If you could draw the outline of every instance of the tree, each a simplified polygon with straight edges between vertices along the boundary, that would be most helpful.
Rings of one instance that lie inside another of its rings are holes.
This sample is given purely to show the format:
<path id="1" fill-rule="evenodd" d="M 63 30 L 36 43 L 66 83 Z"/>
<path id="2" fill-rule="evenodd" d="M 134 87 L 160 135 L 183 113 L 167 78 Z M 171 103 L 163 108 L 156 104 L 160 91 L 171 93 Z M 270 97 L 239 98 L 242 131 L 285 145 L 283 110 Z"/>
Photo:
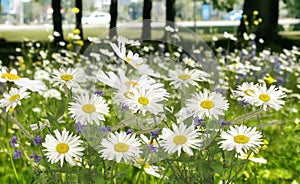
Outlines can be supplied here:
<path id="1" fill-rule="evenodd" d="M 75 11 L 76 15 L 76 24 L 75 28 L 80 30 L 80 34 L 78 35 L 82 38 L 80 39 L 83 39 L 83 35 L 82 22 L 81 23 L 82 17 L 82 0 L 76 0 L 75 2 L 75 6 L 77 9 L 76 13 Z"/>
<path id="2" fill-rule="evenodd" d="M 166 26 L 170 26 L 170 27 L 174 28 L 176 11 L 175 6 L 175 1 L 177 0 L 166 0 Z"/>
<path id="3" fill-rule="evenodd" d="M 111 39 L 115 37 L 116 36 L 117 36 L 116 24 L 117 24 L 118 8 L 118 0 L 111 0 L 110 11 L 111 19 L 110 23 L 109 38 Z"/>
<path id="4" fill-rule="evenodd" d="M 52 6 L 53 12 L 52 16 L 53 22 L 53 28 L 54 32 L 56 32 L 60 34 L 58 35 L 54 35 L 55 41 L 54 39 L 55 43 L 61 42 L 59 41 L 64 41 L 62 25 L 62 21 L 61 8 L 61 0 L 52 0 Z"/>
<path id="5" fill-rule="evenodd" d="M 151 39 L 151 16 L 152 4 L 152 0 L 144 0 L 143 11 L 143 21 L 142 38 L 143 40 L 147 40 Z"/>
<path id="6" fill-rule="evenodd" d="M 175 14 L 176 16 L 175 1 L 177 0 L 166 0 L 166 27 L 170 27 L 174 29 L 175 29 Z M 164 38 L 162 39 L 166 40 L 169 36 L 170 32 L 166 30 L 164 36 Z"/>
<path id="7" fill-rule="evenodd" d="M 262 38 L 265 42 L 268 45 L 272 43 L 276 37 L 277 36 L 277 32 L 279 13 L 279 0 L 269 0 L 265 1 L 257 0 L 246 0 L 244 1 L 243 12 L 244 16 L 241 20 L 238 30 L 240 37 L 245 32 L 249 33 L 252 32 L 256 34 L 257 38 L 257 39 Z"/>

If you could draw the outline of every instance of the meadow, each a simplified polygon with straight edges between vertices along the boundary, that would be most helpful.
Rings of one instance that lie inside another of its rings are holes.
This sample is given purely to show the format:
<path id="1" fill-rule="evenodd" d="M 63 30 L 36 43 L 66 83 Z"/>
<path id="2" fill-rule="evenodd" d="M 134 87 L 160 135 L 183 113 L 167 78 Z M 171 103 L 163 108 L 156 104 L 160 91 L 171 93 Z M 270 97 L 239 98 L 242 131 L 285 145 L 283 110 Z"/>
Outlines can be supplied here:
<path id="1" fill-rule="evenodd" d="M 300 119 L 299 113 L 300 85 L 300 47 L 294 46 L 288 49 L 272 50 L 267 48 L 257 51 L 258 44 L 254 35 L 245 35 L 241 42 L 232 34 L 209 36 L 211 41 L 208 46 L 204 39 L 187 30 L 169 30 L 169 35 L 164 42 L 155 38 L 151 41 L 135 40 L 124 35 L 112 40 L 101 37 L 90 37 L 86 42 L 77 37 L 77 29 L 66 36 L 68 41 L 53 48 L 51 42 L 43 42 L 29 39 L 22 42 L 6 62 L 1 64 L 1 77 L 0 162 L 0 183 L 166 183 L 287 183 L 296 184 L 300 182 L 300 147 L 299 143 Z M 220 47 L 213 43 L 225 36 L 224 42 L 230 44 L 239 42 L 240 48 Z M 160 37 L 164 34 L 160 32 L 153 34 Z"/>

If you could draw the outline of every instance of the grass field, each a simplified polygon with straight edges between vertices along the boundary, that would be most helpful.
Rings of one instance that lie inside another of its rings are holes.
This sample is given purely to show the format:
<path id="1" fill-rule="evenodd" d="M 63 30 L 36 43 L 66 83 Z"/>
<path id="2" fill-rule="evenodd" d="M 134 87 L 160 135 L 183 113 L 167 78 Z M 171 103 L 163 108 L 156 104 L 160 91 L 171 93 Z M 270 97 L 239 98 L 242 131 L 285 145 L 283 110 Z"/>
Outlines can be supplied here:
<path id="1" fill-rule="evenodd" d="M 108 161 L 98 157 L 98 153 L 86 143 L 85 161 L 86 167 L 72 167 L 66 166 L 62 168 L 57 164 L 49 164 L 44 155 L 40 162 L 34 163 L 30 155 L 34 151 L 43 154 L 41 145 L 35 146 L 22 130 L 15 125 L 8 115 L 10 113 L 14 114 L 17 119 L 23 122 L 23 126 L 34 135 L 42 135 L 44 139 L 46 134 L 52 133 L 55 128 L 67 127 L 71 131 L 75 132 L 74 122 L 68 115 L 67 105 L 73 91 L 52 87 L 50 79 L 45 80 L 50 89 L 57 89 L 63 96 L 63 100 L 50 99 L 36 93 L 32 93 L 32 98 L 24 99 L 21 107 L 17 106 L 15 111 L 6 113 L 3 106 L 0 118 L 0 184 L 12 183 L 25 184 L 31 183 L 36 184 L 51 182 L 56 183 L 103 183 L 129 183 L 144 184 L 185 183 L 183 178 L 174 178 L 174 171 L 167 166 L 174 161 L 177 172 L 188 176 L 190 171 L 194 172 L 189 181 L 201 176 L 203 170 L 210 174 L 211 170 L 223 173 L 231 161 L 220 165 L 219 159 L 216 165 L 207 165 L 206 160 L 195 159 L 187 156 L 177 163 L 177 154 L 173 155 L 169 160 L 155 163 L 162 168 L 167 168 L 160 171 L 168 176 L 171 180 L 166 180 L 147 174 L 143 170 L 131 165 L 117 164 L 113 161 Z M 256 184 L 300 184 L 300 139 L 299 135 L 300 129 L 300 106 L 299 102 L 300 96 L 300 72 L 299 67 L 300 51 L 299 47 L 292 50 L 284 50 L 280 47 L 279 52 L 271 52 L 267 50 L 261 53 L 256 52 L 252 55 L 253 48 L 251 43 L 242 50 L 229 51 L 224 47 L 221 51 L 217 51 L 212 48 L 221 67 L 220 74 L 224 77 L 220 80 L 231 106 L 225 117 L 232 120 L 258 108 L 250 106 L 243 108 L 239 102 L 230 95 L 230 91 L 243 81 L 251 81 L 277 85 L 287 91 L 286 104 L 278 111 L 272 110 L 264 112 L 249 119 L 238 122 L 251 126 L 257 126 L 263 133 L 263 139 L 267 142 L 255 157 L 265 158 L 267 163 L 248 162 L 243 170 L 235 179 L 235 183 Z M 33 73 L 42 70 L 48 70 L 50 75 L 61 66 L 72 67 L 77 66 L 72 62 L 80 60 L 87 67 L 92 66 L 88 57 L 82 55 L 77 50 L 59 51 L 51 54 L 52 50 L 47 50 L 48 36 L 52 33 L 51 29 L 36 30 L 0 31 L 0 37 L 6 38 L 7 42 L 0 42 L 0 59 L 7 58 L 11 55 L 18 56 L 8 60 L 10 66 L 18 69 L 23 75 L 32 77 Z M 138 52 L 150 61 L 154 60 L 159 61 L 162 67 L 168 64 L 167 55 L 161 55 L 157 49 L 150 50 L 150 55 L 144 47 L 137 46 L 133 51 Z M 84 29 L 85 40 L 90 36 L 103 38 L 107 37 L 107 28 L 90 28 Z M 114 57 L 101 54 L 102 60 L 98 64 L 113 70 L 121 66 Z M 49 118 L 52 126 L 42 131 L 31 131 L 30 124 L 39 122 L 43 118 Z M 133 39 L 139 38 L 142 30 L 138 29 L 119 28 L 118 33 L 128 38 Z M 14 159 L 14 152 L 17 148 L 12 148 L 11 141 L 13 135 L 18 135 L 20 145 L 18 149 L 24 149 L 21 158 Z M 283 44 L 291 46 L 300 40 L 300 32 L 283 32 L 279 34 L 289 40 L 296 41 Z M 216 36 L 223 39 L 223 34 L 202 34 L 198 34 L 205 42 L 212 43 L 212 37 Z M 45 44 L 38 48 L 31 45 L 22 44 L 24 39 L 35 40 Z M 162 38 L 164 31 L 156 29 L 152 31 L 153 40 Z M 115 125 L 116 111 L 107 116 L 107 124 Z M 192 42 L 195 36 L 187 32 L 181 32 L 182 37 Z M 165 81 L 166 87 L 176 96 L 177 91 L 172 89 L 170 83 Z M 64 29 L 65 38 L 72 32 L 73 27 Z M 99 88 L 109 93 L 108 87 L 98 82 Z M 43 112 L 37 113 L 32 110 L 36 106 L 40 106 Z M 41 55 L 40 51 L 50 52 L 44 59 Z M 199 151 L 197 156 L 216 150 Z M 214 174 L 215 180 L 220 179 L 220 174 Z M 177 54 L 178 49 L 168 55 Z M 1 93 L 5 92 L 1 82 Z M 170 125 L 172 117 L 166 120 Z M 96 71 L 100 70 L 98 66 L 94 66 Z M 88 82 L 94 82 L 92 76 Z M 62 118 L 66 123 L 60 124 Z M 91 133 L 90 137 L 98 137 Z M 22 51 L 16 52 L 17 47 Z M 60 61 L 67 61 L 63 65 Z M 201 90 L 206 87 L 200 85 Z M 10 88 L 13 84 L 6 85 Z M 199 54 L 203 51 L 199 49 Z"/>

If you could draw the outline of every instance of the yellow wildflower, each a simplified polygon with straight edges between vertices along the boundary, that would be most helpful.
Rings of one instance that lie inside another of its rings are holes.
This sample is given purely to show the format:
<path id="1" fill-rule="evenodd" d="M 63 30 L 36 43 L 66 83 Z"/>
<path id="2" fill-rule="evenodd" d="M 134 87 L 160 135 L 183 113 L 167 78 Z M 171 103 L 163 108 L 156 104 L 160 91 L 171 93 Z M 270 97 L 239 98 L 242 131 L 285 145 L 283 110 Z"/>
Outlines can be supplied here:
<path id="1" fill-rule="evenodd" d="M 77 14 L 78 13 L 81 11 L 76 7 L 75 6 L 72 10 L 73 12 Z"/>

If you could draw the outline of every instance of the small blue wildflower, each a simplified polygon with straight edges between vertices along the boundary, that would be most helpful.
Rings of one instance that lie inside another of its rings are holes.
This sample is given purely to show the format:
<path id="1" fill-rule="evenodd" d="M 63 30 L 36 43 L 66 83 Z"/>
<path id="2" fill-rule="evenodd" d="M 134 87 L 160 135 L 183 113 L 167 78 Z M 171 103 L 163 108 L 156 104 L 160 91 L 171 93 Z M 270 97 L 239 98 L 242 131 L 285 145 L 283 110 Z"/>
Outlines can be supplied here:
<path id="1" fill-rule="evenodd" d="M 101 91 L 96 91 L 93 93 L 99 96 L 105 96 L 105 92 L 104 92 L 100 90 Z"/>
<path id="2" fill-rule="evenodd" d="M 200 126 L 205 128 L 206 126 L 206 120 L 204 119 L 200 119 L 199 116 L 196 116 L 194 119 L 194 126 Z"/>
<path id="3" fill-rule="evenodd" d="M 14 154 L 13 158 L 16 159 L 18 159 L 22 154 L 22 150 L 14 150 Z"/>
<path id="4" fill-rule="evenodd" d="M 249 103 L 244 100 L 242 100 L 241 103 L 243 107 L 246 107 Z"/>
<path id="5" fill-rule="evenodd" d="M 158 149 L 158 147 L 157 147 L 152 144 L 148 144 L 146 148 L 150 150 L 151 153 L 156 152 Z"/>
<path id="6" fill-rule="evenodd" d="M 77 122 L 76 124 L 75 122 L 76 129 L 76 133 L 81 132 L 82 133 L 83 132 L 83 128 L 86 127 L 79 122 Z"/>
<path id="7" fill-rule="evenodd" d="M 220 122 L 221 126 L 224 126 L 222 127 L 226 126 L 231 125 L 231 122 L 229 121 L 221 120 Z"/>
<path id="8" fill-rule="evenodd" d="M 17 138 L 18 140 L 17 136 L 13 136 L 10 142 L 11 142 L 12 149 L 13 148 L 15 148 L 15 144 L 17 143 Z"/>
<path id="9" fill-rule="evenodd" d="M 43 140 L 41 136 L 37 135 L 39 136 L 35 136 L 37 137 L 33 140 L 35 146 L 36 146 L 42 143 L 42 139 Z"/>
<path id="10" fill-rule="evenodd" d="M 129 107 L 127 104 L 123 103 L 120 105 L 120 108 L 123 110 L 127 110 Z"/>
<path id="11" fill-rule="evenodd" d="M 100 129 L 103 133 L 106 133 L 111 132 L 111 127 L 105 126 L 101 126 Z"/>
<path id="12" fill-rule="evenodd" d="M 41 156 L 38 156 L 36 152 L 35 153 L 34 151 L 30 157 L 31 158 L 33 158 L 35 163 L 39 162 L 41 160 Z"/>
<path id="13" fill-rule="evenodd" d="M 133 132 L 132 129 L 128 129 L 126 133 L 128 135 L 132 133 Z"/>
<path id="14" fill-rule="evenodd" d="M 150 131 L 150 136 L 152 139 L 157 137 L 160 131 L 159 129 L 151 132 Z"/>
<path id="15" fill-rule="evenodd" d="M 223 90 L 219 88 L 215 88 L 213 91 L 217 93 L 223 93 Z"/>

